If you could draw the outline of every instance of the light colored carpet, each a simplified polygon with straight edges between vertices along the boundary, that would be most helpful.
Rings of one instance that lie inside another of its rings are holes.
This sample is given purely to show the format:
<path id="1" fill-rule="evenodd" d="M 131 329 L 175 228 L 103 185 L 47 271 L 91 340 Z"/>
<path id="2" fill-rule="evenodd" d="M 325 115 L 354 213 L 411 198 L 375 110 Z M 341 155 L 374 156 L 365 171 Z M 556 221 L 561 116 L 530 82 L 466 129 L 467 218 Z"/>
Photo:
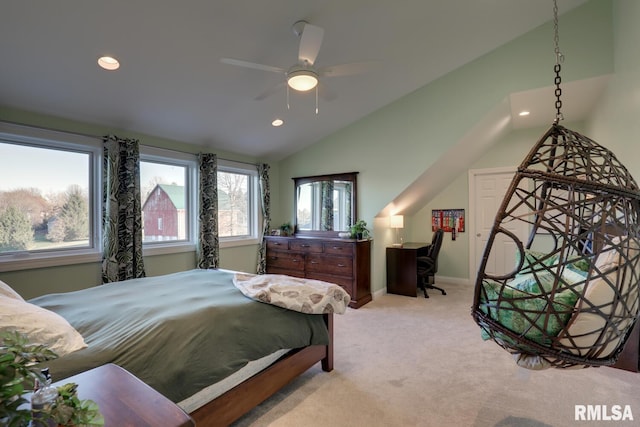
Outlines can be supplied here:
<path id="1" fill-rule="evenodd" d="M 235 426 L 311 427 L 316 426 L 418 426 L 529 427 L 594 425 L 640 425 L 640 374 L 609 368 L 592 368 L 580 370 L 562 370 L 530 371 L 517 367 L 509 354 L 492 342 L 481 341 L 479 328 L 470 316 L 473 289 L 469 286 L 448 284 L 446 297 L 435 291 L 430 292 L 430 299 L 385 295 L 357 310 L 351 309 L 344 315 L 335 317 L 335 370 L 328 374 L 315 366 L 271 398 L 238 421 Z M 634 421 L 614 422 L 575 421 L 575 405 L 608 405 L 610 415 L 613 405 L 630 405 Z"/>

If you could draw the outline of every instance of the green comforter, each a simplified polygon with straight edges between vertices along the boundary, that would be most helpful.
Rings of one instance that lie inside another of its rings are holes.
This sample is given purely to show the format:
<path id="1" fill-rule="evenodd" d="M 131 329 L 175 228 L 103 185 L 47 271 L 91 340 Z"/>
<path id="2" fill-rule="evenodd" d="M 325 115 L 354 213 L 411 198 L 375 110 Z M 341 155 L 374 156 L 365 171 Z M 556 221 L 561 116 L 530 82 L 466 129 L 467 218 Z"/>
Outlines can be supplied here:
<path id="1" fill-rule="evenodd" d="M 321 315 L 309 315 L 250 300 L 231 284 L 233 273 L 214 270 L 193 270 L 168 275 L 113 283 L 70 293 L 44 295 L 29 302 L 58 313 L 80 332 L 88 347 L 47 363 L 55 381 L 107 363 L 114 363 L 123 367 L 173 401 L 178 402 L 240 369 L 248 363 L 281 349 L 328 343 L 328 334 Z"/>

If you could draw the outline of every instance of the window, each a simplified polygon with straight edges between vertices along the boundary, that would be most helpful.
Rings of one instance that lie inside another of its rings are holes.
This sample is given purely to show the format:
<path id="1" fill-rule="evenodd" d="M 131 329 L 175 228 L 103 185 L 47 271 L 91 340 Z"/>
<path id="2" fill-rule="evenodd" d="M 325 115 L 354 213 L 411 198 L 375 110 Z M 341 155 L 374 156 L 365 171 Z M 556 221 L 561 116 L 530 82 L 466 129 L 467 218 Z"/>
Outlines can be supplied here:
<path id="1" fill-rule="evenodd" d="M 298 187 L 298 210 L 297 214 L 298 228 L 302 230 L 323 230 L 322 224 L 323 186 L 327 181 L 319 181 L 302 185 Z M 349 220 L 348 207 L 350 203 L 351 195 L 351 183 L 344 181 L 334 181 L 332 186 L 333 190 L 331 201 L 333 222 L 330 229 L 333 230 L 346 230 L 350 227 Z"/>
<path id="2" fill-rule="evenodd" d="M 258 176 L 255 166 L 223 160 L 219 160 L 217 181 L 218 191 L 218 228 L 221 244 L 241 243 L 257 242 L 258 236 L 258 213 L 259 207 L 257 185 Z"/>
<path id="3" fill-rule="evenodd" d="M 100 155 L 101 149 L 100 142 L 94 138 L 86 137 L 7 124 L 0 124 L 0 270 L 9 270 L 33 266 L 59 265 L 67 263 L 98 260 L 100 251 L 99 216 L 101 202 L 99 198 Z"/>
<path id="4" fill-rule="evenodd" d="M 197 164 L 194 156 L 190 154 L 184 154 L 148 147 L 141 147 L 140 173 L 143 231 L 143 242 L 146 254 L 177 252 L 182 248 L 186 250 L 193 250 L 195 244 L 196 210 L 196 178 Z"/>
<path id="5" fill-rule="evenodd" d="M 97 138 L 4 123 L 0 123 L 0 271 L 4 271 L 97 261 L 101 259 L 102 171 L 102 142 Z M 197 163 L 195 155 L 141 146 L 141 186 L 144 253 L 150 255 L 194 250 L 197 237 Z M 258 235 L 259 208 L 257 190 L 257 173 L 255 166 L 221 160 L 218 166 L 219 218 L 221 246 L 228 246 L 257 243 Z"/>

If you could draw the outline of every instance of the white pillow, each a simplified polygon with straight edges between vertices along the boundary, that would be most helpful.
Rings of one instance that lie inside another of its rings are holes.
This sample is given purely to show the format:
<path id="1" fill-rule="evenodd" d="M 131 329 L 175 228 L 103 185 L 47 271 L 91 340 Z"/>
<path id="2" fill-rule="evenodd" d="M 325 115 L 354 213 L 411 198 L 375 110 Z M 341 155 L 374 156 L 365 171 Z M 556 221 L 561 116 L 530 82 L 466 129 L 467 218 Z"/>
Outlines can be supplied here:
<path id="1" fill-rule="evenodd" d="M 0 297 L 0 331 L 17 331 L 27 336 L 30 344 L 42 344 L 46 346 L 60 357 L 80 349 L 87 347 L 82 336 L 61 316 L 53 312 L 22 300 Z"/>
<path id="2" fill-rule="evenodd" d="M 22 301 L 24 301 L 24 299 L 14 290 L 8 285 L 0 280 L 0 296 L 4 296 Z"/>
<path id="3" fill-rule="evenodd" d="M 615 292 L 610 283 L 616 285 L 616 279 L 619 273 L 618 268 L 625 260 L 615 248 L 606 245 L 595 261 L 593 275 L 602 275 L 591 280 L 588 284 L 583 297 L 596 307 L 605 315 L 610 316 L 613 310 L 616 317 L 623 316 L 625 311 L 619 303 L 615 307 L 612 303 L 615 299 Z M 568 339 L 561 339 L 561 343 L 570 347 L 575 345 L 581 348 L 569 350 L 575 354 L 584 355 L 595 345 L 601 335 L 605 337 L 614 336 L 618 333 L 611 325 L 607 326 L 607 319 L 603 318 L 597 311 L 579 300 L 577 304 L 582 304 L 574 318 L 570 322 L 567 334 L 573 338 L 573 342 Z M 638 299 L 638 287 L 636 283 L 631 283 L 633 276 L 630 265 L 624 265 L 629 270 L 623 275 L 625 282 L 617 284 L 617 288 L 621 286 L 623 290 L 629 289 L 629 303 Z M 596 357 L 601 358 L 609 358 L 624 336 L 620 336 L 603 345 Z M 634 259 L 638 254 L 638 248 L 635 239 L 627 239 L 622 242 L 623 251 L 629 259 Z M 630 324 L 632 319 L 628 318 L 620 321 L 617 326 L 619 330 L 625 330 Z M 621 241 L 619 237 L 613 239 L 614 245 Z M 605 339 L 602 343 L 609 341 Z M 628 246 L 623 243 L 628 242 Z"/>

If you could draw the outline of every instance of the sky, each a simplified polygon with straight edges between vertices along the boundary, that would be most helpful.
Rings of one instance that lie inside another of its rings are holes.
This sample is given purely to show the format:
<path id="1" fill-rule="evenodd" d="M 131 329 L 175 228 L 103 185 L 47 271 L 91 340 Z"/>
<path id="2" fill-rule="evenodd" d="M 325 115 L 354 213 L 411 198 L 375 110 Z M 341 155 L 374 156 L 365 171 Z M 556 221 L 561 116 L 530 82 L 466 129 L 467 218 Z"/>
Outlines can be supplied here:
<path id="1" fill-rule="evenodd" d="M 43 195 L 53 192 L 66 191 L 70 185 L 79 185 L 83 188 L 87 187 L 87 180 L 89 168 L 89 155 L 87 154 L 37 148 L 11 144 L 0 144 L 0 191 L 5 191 L 23 188 L 38 188 L 42 190 Z"/>
<path id="2" fill-rule="evenodd" d="M 23 188 L 39 188 L 42 195 L 66 191 L 70 185 L 80 185 L 82 189 L 87 189 L 90 166 L 90 159 L 89 154 L 47 149 L 11 144 L 0 144 L 0 191 L 8 191 Z M 164 183 L 185 185 L 185 171 L 183 167 L 155 163 L 143 162 L 141 169 L 141 186 L 143 187 L 156 176 L 162 177 Z"/>

